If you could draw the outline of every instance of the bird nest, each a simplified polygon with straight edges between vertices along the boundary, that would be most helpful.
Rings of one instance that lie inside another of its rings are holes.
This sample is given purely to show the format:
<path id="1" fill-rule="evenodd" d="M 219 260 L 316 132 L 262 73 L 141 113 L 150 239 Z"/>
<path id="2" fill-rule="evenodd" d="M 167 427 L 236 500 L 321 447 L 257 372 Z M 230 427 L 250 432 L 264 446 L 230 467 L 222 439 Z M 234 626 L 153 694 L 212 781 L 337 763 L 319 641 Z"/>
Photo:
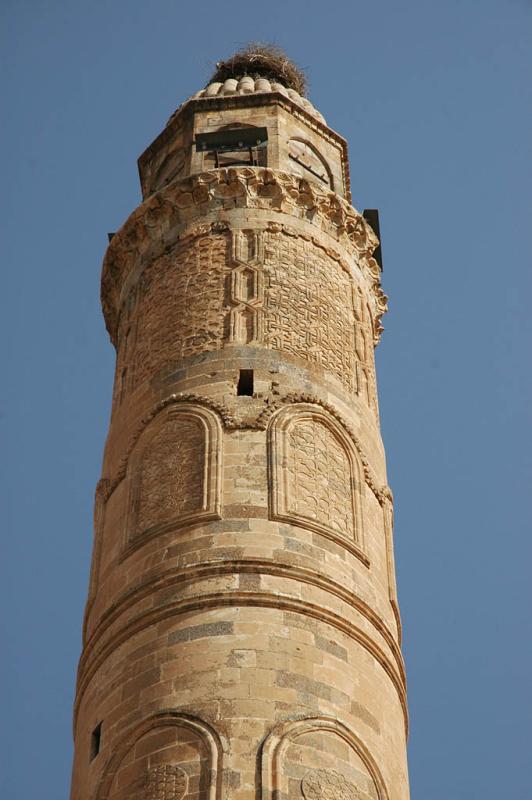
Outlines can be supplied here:
<path id="1" fill-rule="evenodd" d="M 223 82 L 227 79 L 248 76 L 256 79 L 261 77 L 281 83 L 287 88 L 293 89 L 301 95 L 305 95 L 306 85 L 306 77 L 303 71 L 289 59 L 281 48 L 271 44 L 253 43 L 238 51 L 225 61 L 217 62 L 215 71 L 211 78 L 211 82 Z"/>

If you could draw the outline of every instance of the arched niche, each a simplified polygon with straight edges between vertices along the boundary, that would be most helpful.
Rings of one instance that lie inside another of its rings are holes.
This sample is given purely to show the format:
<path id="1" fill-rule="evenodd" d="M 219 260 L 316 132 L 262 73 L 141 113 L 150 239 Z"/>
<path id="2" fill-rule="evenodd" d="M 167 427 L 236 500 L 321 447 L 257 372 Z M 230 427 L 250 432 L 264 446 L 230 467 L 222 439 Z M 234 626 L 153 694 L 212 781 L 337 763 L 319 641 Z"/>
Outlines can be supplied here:
<path id="1" fill-rule="evenodd" d="M 166 156 L 156 171 L 153 181 L 155 187 L 160 188 L 165 185 L 176 179 L 184 176 L 186 163 L 186 155 L 183 149 L 178 151 L 173 151 Z"/>
<path id="2" fill-rule="evenodd" d="M 304 403 L 287 406 L 273 416 L 269 424 L 268 438 L 270 481 L 270 516 L 317 532 L 343 546 L 363 561 L 369 563 L 364 551 L 363 528 L 363 497 L 364 475 L 361 463 L 353 442 L 341 424 L 320 406 Z"/>
<path id="3" fill-rule="evenodd" d="M 331 170 L 325 159 L 311 143 L 301 138 L 293 137 L 288 141 L 288 154 L 290 162 L 290 171 L 312 182 L 334 191 L 334 183 Z"/>
<path id="4" fill-rule="evenodd" d="M 261 771 L 262 787 L 261 800 L 362 800 L 390 800 L 385 785 L 376 763 L 365 745 L 347 725 L 335 718 L 323 716 L 283 722 L 272 730 L 262 746 Z"/>
<path id="5" fill-rule="evenodd" d="M 141 543 L 147 538 L 193 522 L 220 518 L 221 498 L 222 429 L 218 416 L 208 408 L 180 403 L 165 408 L 149 423 L 140 436 L 130 456 L 127 471 L 129 487 L 127 546 L 131 547 Z"/>
<path id="6" fill-rule="evenodd" d="M 170 711 L 163 711 L 140 723 L 120 741 L 113 745 L 113 754 L 107 762 L 94 800 L 218 800 L 221 796 L 221 776 L 223 741 L 213 729 L 197 718 Z"/>

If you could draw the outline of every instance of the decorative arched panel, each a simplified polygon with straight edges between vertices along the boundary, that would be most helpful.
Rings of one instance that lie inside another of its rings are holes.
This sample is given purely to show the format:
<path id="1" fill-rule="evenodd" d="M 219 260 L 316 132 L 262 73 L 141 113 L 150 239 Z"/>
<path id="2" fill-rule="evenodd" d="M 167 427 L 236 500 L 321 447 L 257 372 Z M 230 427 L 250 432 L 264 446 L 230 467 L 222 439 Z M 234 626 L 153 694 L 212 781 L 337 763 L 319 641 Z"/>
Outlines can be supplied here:
<path id="1" fill-rule="evenodd" d="M 375 762 L 367 749 L 356 735 L 346 725 L 334 718 L 321 716 L 282 723 L 271 732 L 264 743 L 262 750 L 262 800 L 389 800 L 384 782 Z"/>
<path id="2" fill-rule="evenodd" d="M 185 404 L 178 404 L 165 409 L 150 423 L 140 437 L 131 455 L 128 467 L 130 490 L 128 533 L 129 546 L 139 542 L 150 536 L 196 521 L 219 518 L 221 502 L 221 427 L 217 416 L 208 409 Z"/>
<path id="3" fill-rule="evenodd" d="M 352 441 L 340 423 L 320 407 L 309 404 L 296 404 L 283 409 L 273 417 L 269 427 L 270 513 L 272 518 L 281 519 L 318 532 L 342 545 L 367 563 L 363 550 L 362 489 L 364 480 L 362 467 Z"/>
<path id="4" fill-rule="evenodd" d="M 300 176 L 304 178 L 334 191 L 334 184 L 332 174 L 330 168 L 325 159 L 311 143 L 302 139 L 296 137 L 289 140 L 288 147 L 288 153 L 290 160 L 290 170 Z"/>
<path id="5" fill-rule="evenodd" d="M 212 729 L 195 718 L 171 712 L 162 712 L 143 722 L 113 748 L 114 752 L 106 765 L 96 796 L 96 800 L 216 800 L 220 799 L 222 743 L 220 739 Z"/>

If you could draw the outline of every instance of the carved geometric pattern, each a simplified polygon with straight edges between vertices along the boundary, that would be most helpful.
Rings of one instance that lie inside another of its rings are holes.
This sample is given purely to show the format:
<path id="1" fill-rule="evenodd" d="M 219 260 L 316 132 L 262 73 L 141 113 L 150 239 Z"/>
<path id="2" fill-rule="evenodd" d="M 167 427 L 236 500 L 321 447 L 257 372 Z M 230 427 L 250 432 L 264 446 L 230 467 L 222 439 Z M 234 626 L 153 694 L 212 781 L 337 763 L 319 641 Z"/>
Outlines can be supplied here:
<path id="1" fill-rule="evenodd" d="M 146 800 L 182 800 L 187 790 L 187 775 L 180 767 L 174 764 L 166 764 L 150 768 L 147 773 L 146 790 Z"/>
<path id="2" fill-rule="evenodd" d="M 349 460 L 343 447 L 331 431 L 322 422 L 309 419 L 303 419 L 294 423 L 289 432 L 288 494 L 289 500 L 288 509 L 299 515 L 309 517 L 337 530 L 343 535 L 354 538 L 353 506 L 351 500 L 351 480 Z"/>
<path id="3" fill-rule="evenodd" d="M 230 341 L 245 344 L 261 340 L 262 334 L 263 277 L 260 269 L 263 259 L 263 239 L 262 232 L 250 230 L 233 231 L 232 238 L 232 261 L 235 266 L 231 272 L 230 289 L 230 297 L 233 307 L 230 312 Z"/>
<path id="4" fill-rule="evenodd" d="M 353 292 L 353 300 L 355 319 L 354 328 L 355 332 L 356 392 L 377 414 L 377 404 L 376 383 L 374 363 L 374 338 L 370 313 L 365 301 L 363 291 L 357 286 Z"/>
<path id="5" fill-rule="evenodd" d="M 170 419 L 151 441 L 145 454 L 142 464 L 138 497 L 137 533 L 139 533 L 158 523 L 183 516 L 201 510 L 203 506 L 203 477 L 205 458 L 205 438 L 200 419 L 184 418 L 178 415 L 175 419 Z"/>
<path id="6" fill-rule="evenodd" d="M 332 769 L 315 769 L 306 773 L 302 780 L 301 787 L 305 800 L 369 800 L 368 795 L 361 791 L 341 774 Z"/>
<path id="7" fill-rule="evenodd" d="M 212 411 L 187 404 L 178 404 L 164 409 L 146 428 L 130 457 L 127 469 L 130 479 L 130 519 L 127 526 L 130 547 L 143 542 L 145 536 L 163 532 L 199 519 L 218 519 L 220 511 L 221 457 L 221 430 L 219 421 Z"/>
<path id="8" fill-rule="evenodd" d="M 122 312 L 120 307 L 125 276 L 129 273 L 132 262 L 157 264 L 172 238 L 172 232 L 179 228 L 175 221 L 189 223 L 213 211 L 225 208 L 229 199 L 232 208 L 250 208 L 257 207 L 290 213 L 308 219 L 318 228 L 324 230 L 351 250 L 368 281 L 372 297 L 374 339 L 376 344 L 382 329 L 380 318 L 387 308 L 386 299 L 381 287 L 379 266 L 371 254 L 379 244 L 377 238 L 368 224 L 359 213 L 337 195 L 288 173 L 256 168 L 236 167 L 207 172 L 179 181 L 172 182 L 162 190 L 157 199 L 157 205 L 140 206 L 113 238 L 104 262 L 102 278 L 102 301 L 106 322 L 112 339 L 116 344 L 118 320 Z M 274 224 L 281 229 L 285 226 Z"/>
<path id="9" fill-rule="evenodd" d="M 125 367 L 127 370 L 127 391 L 131 392 L 142 383 L 164 369 L 169 369 L 181 359 L 203 352 L 222 348 L 224 335 L 224 283 L 227 241 L 226 236 L 209 234 L 177 247 L 168 255 L 163 255 L 147 267 L 138 284 L 136 305 L 131 310 L 128 321 L 120 325 L 117 373 L 120 381 Z M 131 335 L 126 345 L 127 332 L 133 324 L 135 331 L 134 339 Z"/>
<path id="10" fill-rule="evenodd" d="M 115 381 L 113 397 L 114 407 L 120 406 L 133 385 L 134 372 L 133 368 L 137 327 L 137 317 L 136 312 L 138 293 L 138 285 L 130 292 L 122 310 L 119 333 L 119 345 L 117 349 L 117 358 L 115 370 Z"/>
<path id="11" fill-rule="evenodd" d="M 281 519 L 310 530 L 314 530 L 345 548 L 365 563 L 370 563 L 363 551 L 363 523 L 362 504 L 364 476 L 359 457 L 351 440 L 340 423 L 320 407 L 305 403 L 295 403 L 275 413 L 271 420 L 268 431 L 269 463 L 271 477 L 270 514 L 272 519 Z"/>
<path id="12" fill-rule="evenodd" d="M 351 278 L 336 261 L 307 241 L 267 232 L 265 246 L 265 302 L 264 345 L 270 348 L 287 352 L 308 362 L 313 363 L 336 376 L 351 393 L 355 390 L 355 372 L 354 313 L 349 299 L 351 295 Z"/>
<path id="13" fill-rule="evenodd" d="M 229 339 L 236 343 L 264 342 L 265 347 L 285 351 L 297 357 L 314 363 L 336 376 L 350 392 L 357 392 L 376 411 L 375 371 L 373 365 L 373 345 L 375 336 L 371 313 L 360 289 L 353 287 L 352 278 L 337 260 L 313 242 L 271 229 L 265 232 L 247 229 L 232 232 L 230 273 L 228 290 L 231 306 L 229 314 Z M 120 317 L 115 388 L 115 407 L 142 382 L 185 357 L 201 352 L 219 349 L 224 345 L 224 285 L 227 273 L 227 244 L 225 236 L 209 231 L 208 235 L 198 237 L 176 247 L 170 255 L 162 255 L 145 269 L 139 282 L 129 294 Z"/>

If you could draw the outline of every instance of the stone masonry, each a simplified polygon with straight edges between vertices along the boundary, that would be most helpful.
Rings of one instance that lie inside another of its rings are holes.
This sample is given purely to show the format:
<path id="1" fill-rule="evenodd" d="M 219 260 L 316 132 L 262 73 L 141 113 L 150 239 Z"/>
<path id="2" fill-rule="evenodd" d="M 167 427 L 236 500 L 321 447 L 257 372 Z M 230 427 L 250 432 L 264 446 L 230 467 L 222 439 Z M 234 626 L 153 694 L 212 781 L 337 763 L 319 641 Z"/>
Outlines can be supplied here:
<path id="1" fill-rule="evenodd" d="M 386 305 L 374 252 L 379 242 L 364 217 L 351 206 L 346 144 L 304 97 L 269 79 L 239 77 L 210 85 L 181 106 L 139 161 L 144 200 L 111 240 L 102 270 L 102 300 L 106 322 L 117 356 L 111 423 L 95 503 L 95 540 L 74 715 L 75 755 L 71 800 L 409 800 L 406 759 L 407 711 L 392 545 L 392 503 L 379 427 L 374 357 Z M 240 130 L 267 129 L 267 142 L 255 151 L 219 156 L 196 148 L 202 134 Z"/>

